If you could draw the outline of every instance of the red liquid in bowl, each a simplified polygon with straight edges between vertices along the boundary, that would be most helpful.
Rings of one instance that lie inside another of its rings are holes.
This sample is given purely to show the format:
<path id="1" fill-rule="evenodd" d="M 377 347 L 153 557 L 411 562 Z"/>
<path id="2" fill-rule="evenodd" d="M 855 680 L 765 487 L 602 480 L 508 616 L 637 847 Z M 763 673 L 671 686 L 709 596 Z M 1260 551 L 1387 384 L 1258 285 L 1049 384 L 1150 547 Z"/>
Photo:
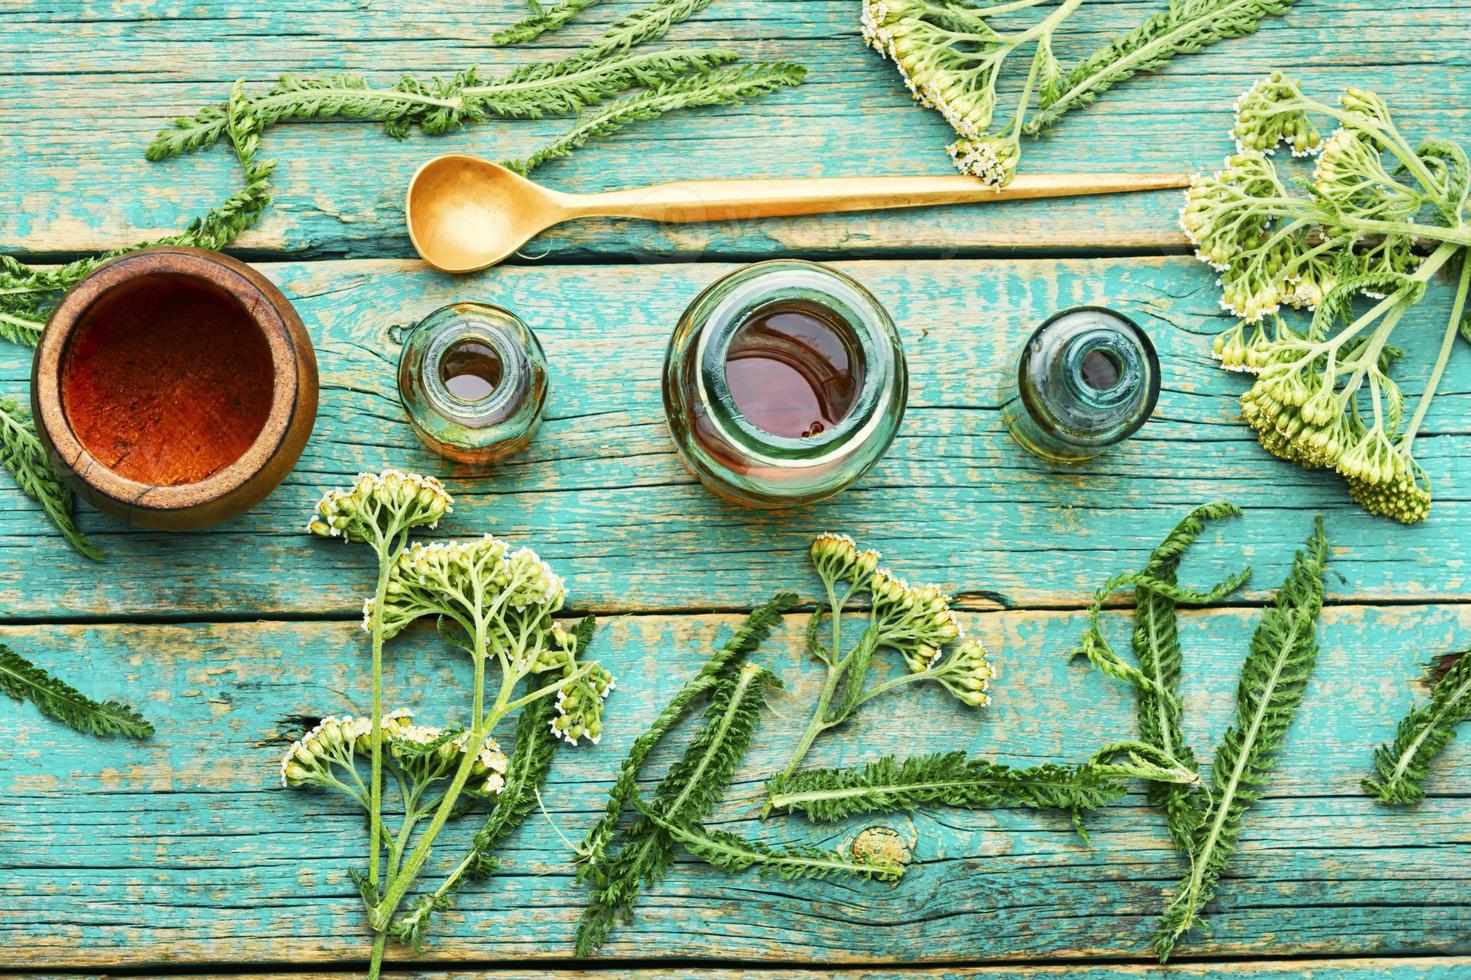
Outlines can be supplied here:
<path id="1" fill-rule="evenodd" d="M 270 346 L 245 309 L 231 296 L 195 279 L 164 274 L 140 279 L 105 293 L 84 314 L 63 356 L 60 383 L 62 407 L 77 439 L 101 464 L 119 475 L 145 484 L 168 486 L 196 483 L 231 465 L 249 449 L 263 429 L 271 407 L 274 383 Z"/>

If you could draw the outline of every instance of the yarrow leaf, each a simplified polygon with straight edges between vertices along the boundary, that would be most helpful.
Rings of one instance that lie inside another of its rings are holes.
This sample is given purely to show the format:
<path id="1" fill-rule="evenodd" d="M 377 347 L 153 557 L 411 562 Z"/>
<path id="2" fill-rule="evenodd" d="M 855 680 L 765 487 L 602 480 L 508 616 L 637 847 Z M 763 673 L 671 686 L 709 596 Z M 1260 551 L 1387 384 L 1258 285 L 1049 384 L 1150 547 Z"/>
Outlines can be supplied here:
<path id="1" fill-rule="evenodd" d="M 1019 768 L 983 759 L 969 759 L 964 751 L 949 751 L 897 760 L 889 755 L 855 769 L 804 770 L 789 776 L 776 776 L 767 783 L 767 810 L 795 811 L 816 822 L 834 822 L 862 814 L 906 812 L 933 805 L 971 809 L 1008 805 L 1076 811 L 1097 809 L 1124 796 L 1125 782 L 1103 767 L 1086 764 L 1071 766 L 1049 764 Z"/>
<path id="2" fill-rule="evenodd" d="M 1455 737 L 1457 726 L 1471 717 L 1471 656 L 1464 652 L 1456 655 L 1452 665 L 1433 686 L 1429 701 L 1422 705 L 1414 705 L 1399 723 L 1393 742 L 1376 748 L 1374 754 L 1375 774 L 1363 780 L 1362 786 L 1365 792 L 1384 804 L 1413 805 L 1425 797 L 1423 784 L 1431 765 Z"/>
<path id="3" fill-rule="evenodd" d="M 901 879 L 905 870 L 901 864 L 864 859 L 855 853 L 846 854 L 807 846 L 779 848 L 757 841 L 748 840 L 729 832 L 695 823 L 678 823 L 662 817 L 658 810 L 635 799 L 635 803 L 648 819 L 694 855 L 712 866 L 734 873 L 741 873 L 755 867 L 760 875 L 792 880 L 805 879 L 822 880 L 838 875 L 892 882 Z"/>
<path id="4" fill-rule="evenodd" d="M 11 399 L 0 397 L 0 466 L 8 471 L 21 491 L 39 504 L 52 523 L 77 552 L 94 561 L 102 561 L 102 553 L 77 528 L 72 518 L 73 495 L 56 473 L 35 429 L 30 413 Z"/>
<path id="5" fill-rule="evenodd" d="M 99 736 L 120 736 L 141 740 L 154 734 L 154 727 L 133 708 L 116 700 L 96 701 L 17 654 L 7 646 L 0 644 L 0 691 L 17 700 L 31 702 L 44 714 L 65 724 L 79 732 Z"/>
<path id="6" fill-rule="evenodd" d="M 607 849 L 615 834 L 620 816 L 634 795 L 638 778 L 651 752 L 670 730 L 682 720 L 696 704 L 718 686 L 729 682 L 746 660 L 769 636 L 782 617 L 797 601 L 796 594 L 784 592 L 752 611 L 738 629 L 665 706 L 650 727 L 634 741 L 621 765 L 602 817 L 588 832 L 578 850 L 578 877 L 583 879 L 603 877 L 607 874 Z"/>
<path id="7" fill-rule="evenodd" d="M 1042 86 L 1038 112 L 1025 122 L 1024 132 L 1034 136 L 1045 132 L 1070 111 L 1089 107 L 1102 93 L 1142 72 L 1159 69 L 1177 55 L 1197 52 L 1222 40 L 1244 36 L 1257 30 L 1264 18 L 1283 15 L 1295 0 L 1169 0 L 1168 8 L 1149 17 L 1126 34 L 1111 41 L 1080 60 L 1051 88 Z"/>
<path id="8" fill-rule="evenodd" d="M 722 799 L 759 723 L 767 692 L 779 686 L 779 681 L 768 671 L 748 661 L 714 689 L 701 730 L 662 780 L 648 804 L 665 821 L 683 826 L 703 820 Z M 674 859 L 674 838 L 666 829 L 643 815 L 624 833 L 621 846 L 605 863 L 589 866 L 588 878 L 593 886 L 591 898 L 578 924 L 575 941 L 577 956 L 587 956 L 604 943 L 618 921 L 630 921 L 640 890 L 663 879 Z"/>
<path id="9" fill-rule="evenodd" d="M 1264 613 L 1253 636 L 1238 688 L 1236 717 L 1217 746 L 1212 767 L 1212 800 L 1195 827 L 1190 849 L 1190 868 L 1162 915 L 1153 945 L 1162 962 L 1167 959 L 1178 939 L 1198 924 L 1201 908 L 1210 901 L 1234 853 L 1247 811 L 1262 795 L 1304 695 L 1318 656 L 1316 622 L 1322 606 L 1327 544 L 1321 517 L 1304 550 L 1299 552 L 1288 577 Z"/>

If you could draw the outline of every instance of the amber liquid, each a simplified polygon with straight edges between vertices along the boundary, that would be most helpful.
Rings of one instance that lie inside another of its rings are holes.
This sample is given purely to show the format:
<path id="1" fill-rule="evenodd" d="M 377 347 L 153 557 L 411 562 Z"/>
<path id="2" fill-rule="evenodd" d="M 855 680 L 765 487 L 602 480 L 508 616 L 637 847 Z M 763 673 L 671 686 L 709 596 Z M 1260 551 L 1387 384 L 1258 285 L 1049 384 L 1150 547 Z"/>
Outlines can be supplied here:
<path id="1" fill-rule="evenodd" d="M 61 369 L 61 398 L 68 422 L 81 444 L 104 466 L 122 476 L 147 484 L 170 486 L 199 482 L 239 459 L 259 436 L 270 411 L 274 386 L 271 354 L 266 340 L 247 312 L 229 295 L 185 277 L 155 276 L 126 285 L 101 297 L 85 315 L 67 349 Z"/>
<path id="2" fill-rule="evenodd" d="M 755 311 L 737 328 L 726 355 L 726 379 L 735 406 L 748 421 L 765 432 L 785 438 L 811 438 L 833 428 L 850 414 L 863 382 L 863 365 L 850 327 L 831 311 L 810 301 L 779 301 Z"/>
<path id="3" fill-rule="evenodd" d="M 504 373 L 504 365 L 495 347 L 480 340 L 466 339 L 455 343 L 442 355 L 439 368 L 440 380 L 451 394 L 465 402 L 480 401 L 490 396 L 500 386 Z"/>

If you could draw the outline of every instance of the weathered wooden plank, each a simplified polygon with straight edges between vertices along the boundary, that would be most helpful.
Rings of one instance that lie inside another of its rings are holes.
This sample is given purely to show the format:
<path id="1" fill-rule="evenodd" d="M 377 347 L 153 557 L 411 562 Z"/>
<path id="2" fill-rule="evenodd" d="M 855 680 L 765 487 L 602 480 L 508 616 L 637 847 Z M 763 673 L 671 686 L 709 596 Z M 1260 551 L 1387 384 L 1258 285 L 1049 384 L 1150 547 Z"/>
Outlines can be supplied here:
<path id="1" fill-rule="evenodd" d="M 44 968 L 231 962 L 326 962 L 365 955 L 356 898 L 344 872 L 359 859 L 361 819 L 333 799 L 276 787 L 276 741 L 289 715 L 345 710 L 367 696 L 361 634 L 348 624 L 266 622 L 229 625 L 5 628 L 0 639 L 96 692 L 133 699 L 158 723 L 159 735 L 147 744 L 97 743 L 46 721 L 28 707 L 0 706 L 8 722 L 0 768 L 0 934 L 10 966 Z M 723 826 L 770 840 L 815 840 L 838 846 L 855 829 L 882 821 L 913 837 L 918 861 L 900 886 L 772 882 L 718 873 L 682 857 L 670 880 L 649 892 L 634 926 L 617 931 L 606 955 L 835 963 L 1017 960 L 1041 956 L 1144 958 L 1154 916 L 1181 871 L 1158 818 L 1136 795 L 1090 819 L 1091 846 L 1076 839 L 1064 814 L 1003 810 L 976 813 L 941 810 L 836 828 L 812 828 L 793 818 L 754 819 L 761 778 L 782 764 L 819 684 L 813 669 L 792 662 L 803 621 L 795 616 L 761 656 L 787 679 L 718 819 Z M 1413 810 L 1385 809 L 1359 794 L 1357 780 L 1413 695 L 1420 662 L 1471 634 L 1471 606 L 1334 607 L 1323 614 L 1321 663 L 1267 799 L 1248 817 L 1240 854 L 1210 916 L 1214 933 L 1180 948 L 1181 956 L 1467 954 L 1471 941 L 1470 877 L 1471 743 L 1454 744 L 1436 766 L 1426 802 Z M 593 820 L 622 752 L 736 616 L 612 617 L 596 649 L 622 681 L 610 704 L 603 744 L 560 753 L 545 800 L 552 822 L 536 817 L 507 846 L 505 871 L 488 886 L 465 893 L 426 955 L 435 961 L 565 957 L 583 893 L 572 880 L 559 830 L 576 840 Z M 885 752 L 913 753 L 961 747 L 1017 762 L 1074 760 L 1133 728 L 1131 701 L 1115 683 L 1066 662 L 1084 620 L 1079 614 L 1001 612 L 967 615 L 967 624 L 991 646 L 1002 673 L 994 706 L 978 716 L 934 691 L 913 692 L 861 713 L 850 730 L 818 742 L 811 762 L 855 764 Z M 1190 615 L 1185 622 L 1187 739 L 1205 756 L 1225 724 L 1254 611 L 1226 610 Z M 425 628 L 390 647 L 390 703 L 412 703 L 427 721 L 445 720 L 445 698 L 468 674 Z"/>
<path id="2" fill-rule="evenodd" d="M 1178 964 L 1167 967 L 1133 964 L 1052 965 L 1025 966 L 958 966 L 930 969 L 895 969 L 860 967 L 833 967 L 822 970 L 783 969 L 782 976 L 800 980 L 823 977 L 851 978 L 855 980 L 891 980 L 898 977 L 943 978 L 975 977 L 990 980 L 1022 980 L 1112 980 L 1116 978 L 1184 977 L 1202 980 L 1219 980 L 1247 975 L 1272 977 L 1283 976 L 1313 980 L 1373 980 L 1390 973 L 1408 980 L 1453 980 L 1471 967 L 1471 958 L 1447 957 L 1424 957 L 1309 959 Z M 563 969 L 524 971 L 497 967 L 492 970 L 420 970 L 412 972 L 385 971 L 385 980 L 530 980 L 537 977 L 552 980 L 589 980 L 613 973 L 636 980 L 664 980 L 668 978 L 689 978 L 693 980 L 754 980 L 772 975 L 770 970 L 731 968 L 632 968 L 620 966 L 574 970 Z M 332 980 L 342 973 L 288 974 L 295 980 Z M 60 980 L 42 975 L 22 974 L 19 980 Z M 252 971 L 252 975 L 272 978 L 286 975 Z M 203 974 L 186 974 L 180 980 L 202 980 Z"/>
<path id="3" fill-rule="evenodd" d="M 840 528 L 887 552 L 903 575 L 1018 605 L 1077 606 L 1112 572 L 1134 568 L 1189 507 L 1224 495 L 1252 511 L 1222 530 L 1229 546 L 1205 549 L 1189 575 L 1201 583 L 1249 561 L 1257 566 L 1254 596 L 1276 585 L 1317 510 L 1328 513 L 1335 554 L 1334 596 L 1342 600 L 1464 597 L 1471 546 L 1471 475 L 1452 436 L 1466 432 L 1471 356 L 1457 349 L 1417 450 L 1437 484 L 1437 504 L 1428 524 L 1408 529 L 1360 511 L 1332 475 L 1305 472 L 1267 456 L 1240 421 L 1235 398 L 1246 382 L 1212 365 L 1209 335 L 1225 326 L 1207 268 L 1179 257 L 1151 260 L 880 262 L 843 263 L 891 308 L 905 336 L 912 374 L 909 415 L 891 454 L 855 489 L 825 504 L 780 514 L 751 513 L 717 501 L 691 480 L 674 455 L 665 428 L 658 381 L 666 338 L 693 294 L 731 267 L 713 264 L 508 268 L 454 280 L 410 262 L 358 261 L 265 266 L 297 303 L 317 342 L 324 386 L 317 429 L 300 466 L 265 504 L 233 523 L 203 533 L 166 535 L 130 530 L 84 508 L 80 523 L 109 551 L 106 570 L 69 553 L 20 494 L 0 493 L 0 607 L 9 618 L 150 615 L 355 614 L 367 578 L 365 550 L 305 539 L 300 530 L 318 495 L 362 470 L 393 464 L 445 477 L 461 504 L 438 535 L 498 532 L 539 548 L 567 576 L 578 607 L 619 610 L 748 607 L 779 586 L 800 587 L 807 579 L 804 551 L 814 532 Z M 528 452 L 485 474 L 456 469 L 416 444 L 394 395 L 395 325 L 408 324 L 442 303 L 468 298 L 499 302 L 519 312 L 543 338 L 554 374 L 548 420 Z M 1061 306 L 1106 303 L 1138 316 L 1161 348 L 1166 382 L 1157 416 L 1128 445 L 1082 469 L 1052 472 L 1014 446 L 998 419 L 999 392 L 1014 353 L 1033 326 Z M 1438 285 L 1394 340 L 1409 348 L 1407 388 L 1415 391 L 1441 330 L 1449 289 Z M 28 351 L 0 349 L 0 386 L 24 394 Z"/>
<path id="4" fill-rule="evenodd" d="M 174 117 L 223 98 L 236 77 L 262 86 L 284 72 L 313 75 L 353 70 L 389 85 L 402 73 L 447 74 L 476 63 L 491 70 L 557 56 L 590 40 L 635 0 L 608 0 L 534 49 L 495 51 L 486 44 L 490 29 L 520 16 L 521 0 L 449 5 L 428 0 L 382 3 L 202 0 L 182 8 L 120 0 L 0 0 L 0 112 L 9 138 L 0 144 L 0 165 L 10 177 L 0 196 L 0 250 L 39 253 L 94 249 L 169 231 L 235 189 L 236 167 L 224 149 L 165 166 L 149 166 L 140 154 L 155 131 Z M 671 36 L 673 41 L 734 44 L 751 57 L 800 59 L 813 70 L 805 86 L 746 107 L 689 114 L 637 127 L 545 170 L 544 178 L 565 189 L 588 190 L 690 177 L 690 160 L 699 160 L 700 176 L 787 176 L 947 171 L 948 130 L 935 114 L 914 109 L 893 69 L 859 43 L 857 0 L 722 0 Z M 1031 171 L 1203 169 L 1228 152 L 1229 103 L 1259 74 L 1289 66 L 1326 99 L 1347 83 L 1376 88 L 1389 96 L 1409 133 L 1453 137 L 1464 129 L 1471 27 L 1457 4 L 1426 0 L 1386 6 L 1365 0 L 1317 0 L 1266 23 L 1255 37 L 1228 42 L 1117 89 L 1024 150 Z M 530 247 L 529 255 L 558 257 L 904 253 L 944 256 L 982 248 L 1012 251 L 1181 246 L 1171 195 L 1154 194 L 1122 199 L 943 209 L 900 215 L 802 219 L 701 228 L 599 221 L 569 227 Z M 452 137 L 395 142 L 363 125 L 287 126 L 266 136 L 267 152 L 281 159 L 276 206 L 240 247 L 258 251 L 386 256 L 411 255 L 401 224 L 401 193 L 413 169 L 434 153 L 464 149 L 495 156 L 522 155 L 563 128 L 565 123 L 488 123 Z M 1058 55 L 1074 58 L 1161 7 L 1157 2 L 1113 0 L 1086 4 L 1059 38 Z"/>

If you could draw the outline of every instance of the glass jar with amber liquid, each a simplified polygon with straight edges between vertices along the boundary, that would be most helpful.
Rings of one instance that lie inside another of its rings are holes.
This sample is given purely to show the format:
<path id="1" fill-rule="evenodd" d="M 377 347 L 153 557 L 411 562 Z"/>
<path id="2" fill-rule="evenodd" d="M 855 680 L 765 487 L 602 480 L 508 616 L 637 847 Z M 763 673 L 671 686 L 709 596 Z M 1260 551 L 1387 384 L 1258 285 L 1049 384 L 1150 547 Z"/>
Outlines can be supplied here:
<path id="1" fill-rule="evenodd" d="M 664 402 L 670 431 L 683 462 L 706 487 L 725 498 L 756 508 L 788 507 L 833 496 L 860 478 L 889 448 L 902 420 L 907 396 L 907 370 L 903 349 L 892 319 L 874 297 L 853 279 L 829 267 L 798 260 L 775 260 L 747 266 L 709 286 L 687 308 L 670 341 L 664 368 Z"/>

